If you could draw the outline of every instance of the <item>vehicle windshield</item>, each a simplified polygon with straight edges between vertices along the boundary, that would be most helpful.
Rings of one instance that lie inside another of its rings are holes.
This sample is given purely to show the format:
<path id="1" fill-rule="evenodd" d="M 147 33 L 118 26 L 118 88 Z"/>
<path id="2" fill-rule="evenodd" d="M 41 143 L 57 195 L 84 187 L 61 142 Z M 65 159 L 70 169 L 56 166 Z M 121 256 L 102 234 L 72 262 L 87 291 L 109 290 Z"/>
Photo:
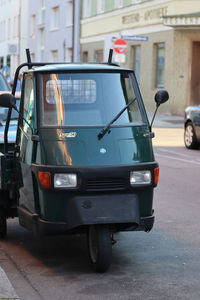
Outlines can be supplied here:
<path id="1" fill-rule="evenodd" d="M 46 74 L 40 75 L 40 84 L 42 109 L 42 126 L 104 126 L 113 119 L 128 102 L 136 98 L 134 88 L 132 72 L 126 72 L 111 73 L 68 73 Z M 116 121 L 112 126 L 144 124 L 146 120 L 140 109 L 140 105 L 136 99 L 129 107 Z"/>

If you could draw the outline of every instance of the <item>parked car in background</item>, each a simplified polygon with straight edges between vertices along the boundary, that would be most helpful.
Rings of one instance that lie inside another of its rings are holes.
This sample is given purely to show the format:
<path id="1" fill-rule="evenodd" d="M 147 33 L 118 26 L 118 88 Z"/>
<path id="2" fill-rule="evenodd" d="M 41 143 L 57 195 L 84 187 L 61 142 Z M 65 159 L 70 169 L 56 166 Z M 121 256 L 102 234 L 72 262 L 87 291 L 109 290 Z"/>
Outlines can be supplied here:
<path id="1" fill-rule="evenodd" d="M 184 141 L 186 148 L 191 149 L 198 149 L 196 148 L 200 147 L 200 105 L 198 106 L 189 106 L 185 109 L 184 126 Z"/>
<path id="2" fill-rule="evenodd" d="M 11 89 L 11 88 L 3 74 L 0 72 L 0 92 L 5 91 L 10 91 Z"/>
<path id="3" fill-rule="evenodd" d="M 0 152 L 4 151 L 3 150 L 4 144 L 4 132 L 6 123 L 7 115 L 7 110 L 9 109 L 1 107 L 0 110 Z M 10 125 L 8 133 L 8 140 L 9 144 L 13 144 L 14 143 L 16 139 L 16 135 L 17 123 L 18 115 L 15 110 L 14 112 L 13 110 L 12 115 Z M 0 94 L 4 93 L 6 92 L 11 93 L 11 88 L 4 75 L 0 72 Z M 17 103 L 18 108 L 19 106 L 20 92 L 17 92 L 15 95 L 18 100 Z"/>

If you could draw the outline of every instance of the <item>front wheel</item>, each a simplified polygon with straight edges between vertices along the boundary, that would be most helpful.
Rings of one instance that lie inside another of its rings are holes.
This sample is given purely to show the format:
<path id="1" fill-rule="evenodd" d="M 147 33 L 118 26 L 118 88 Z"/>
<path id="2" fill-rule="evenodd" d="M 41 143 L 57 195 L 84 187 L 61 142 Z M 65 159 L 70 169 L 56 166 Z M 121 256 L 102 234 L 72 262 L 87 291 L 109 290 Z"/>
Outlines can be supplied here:
<path id="1" fill-rule="evenodd" d="M 188 122 L 186 125 L 184 135 L 184 140 L 186 148 L 191 149 L 196 149 L 198 146 L 198 144 L 196 136 L 192 122 Z"/>
<path id="2" fill-rule="evenodd" d="M 109 267 L 111 263 L 112 253 L 112 245 L 111 234 L 108 226 L 106 225 L 93 225 L 89 226 L 87 238 L 88 244 L 88 249 L 89 259 L 93 269 L 97 272 L 105 272 Z"/>

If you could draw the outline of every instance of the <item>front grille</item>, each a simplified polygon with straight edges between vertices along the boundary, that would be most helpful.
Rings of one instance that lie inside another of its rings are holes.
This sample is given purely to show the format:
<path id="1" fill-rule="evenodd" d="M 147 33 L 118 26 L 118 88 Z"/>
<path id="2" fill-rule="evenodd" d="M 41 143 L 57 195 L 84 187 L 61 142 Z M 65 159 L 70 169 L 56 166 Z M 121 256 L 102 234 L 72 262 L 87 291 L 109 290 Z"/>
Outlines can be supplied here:
<path id="1" fill-rule="evenodd" d="M 121 190 L 126 189 L 125 180 L 124 178 L 105 178 L 99 179 L 100 178 L 96 179 L 88 179 L 87 184 L 87 185 L 86 189 L 89 191 L 100 191 L 105 190 L 103 191 L 110 190 Z"/>

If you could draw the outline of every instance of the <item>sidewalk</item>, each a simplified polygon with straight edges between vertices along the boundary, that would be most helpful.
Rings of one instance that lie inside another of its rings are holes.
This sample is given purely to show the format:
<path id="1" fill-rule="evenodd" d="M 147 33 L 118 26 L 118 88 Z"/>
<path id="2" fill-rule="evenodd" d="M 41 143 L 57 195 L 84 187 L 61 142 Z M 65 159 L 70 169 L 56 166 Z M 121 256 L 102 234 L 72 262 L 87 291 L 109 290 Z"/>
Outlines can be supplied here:
<path id="1" fill-rule="evenodd" d="M 155 136 L 152 141 L 154 146 L 178 147 L 184 147 L 184 119 L 182 116 L 178 116 L 172 115 L 169 113 L 159 113 L 159 111 L 155 118 L 152 128 L 152 130 L 155 134 Z M 151 122 L 153 116 L 153 112 L 148 114 L 149 122 Z"/>
<path id="2" fill-rule="evenodd" d="M 173 115 L 169 113 L 159 113 L 159 110 L 155 117 L 153 125 L 153 128 L 183 128 L 184 126 L 184 117 L 182 116 Z M 152 112 L 148 112 L 147 114 L 149 119 L 150 124 L 153 116 L 153 114 Z"/>
<path id="3" fill-rule="evenodd" d="M 13 287 L 7 277 L 3 269 L 0 266 L 0 300 L 18 300 L 20 299 L 16 293 Z"/>

